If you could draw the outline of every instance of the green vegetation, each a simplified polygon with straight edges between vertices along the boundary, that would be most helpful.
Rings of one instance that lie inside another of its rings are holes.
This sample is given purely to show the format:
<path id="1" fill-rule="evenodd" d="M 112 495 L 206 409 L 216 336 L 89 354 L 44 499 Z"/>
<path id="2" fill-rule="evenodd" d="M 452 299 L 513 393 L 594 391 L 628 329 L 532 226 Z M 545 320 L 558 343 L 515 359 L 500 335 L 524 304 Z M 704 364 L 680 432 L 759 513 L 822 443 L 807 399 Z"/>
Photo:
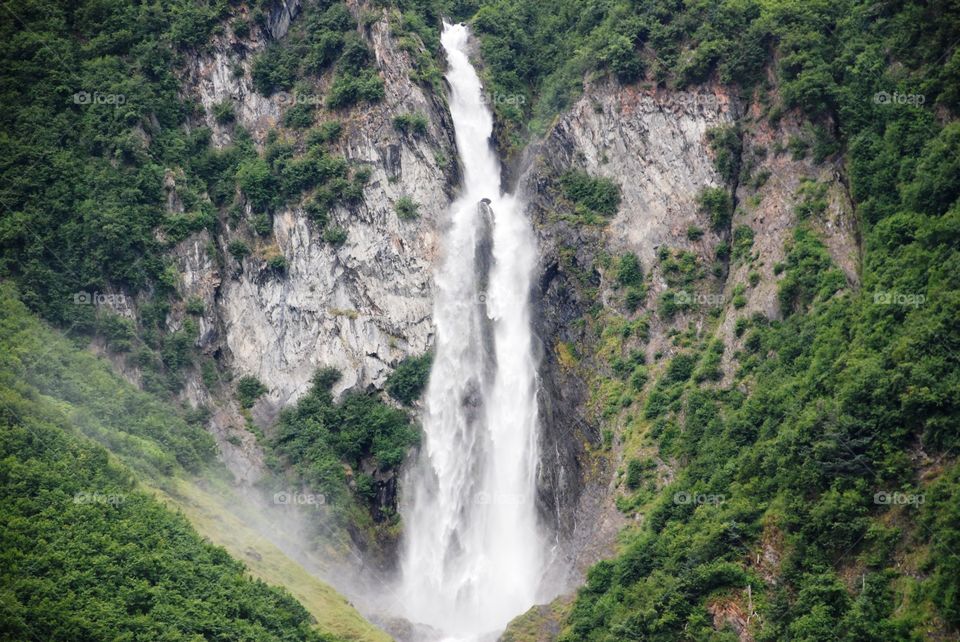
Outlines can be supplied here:
<path id="1" fill-rule="evenodd" d="M 372 57 L 366 43 L 357 36 L 355 21 L 344 3 L 306 3 L 302 15 L 294 22 L 290 31 L 282 40 L 273 42 L 255 59 L 252 71 L 254 86 L 259 93 L 270 97 L 274 92 L 292 90 L 299 79 L 319 75 L 335 64 L 336 73 L 332 86 L 326 100 L 328 106 L 336 108 L 345 107 L 362 100 L 377 101 L 384 95 L 382 81 L 371 67 Z M 309 92 L 299 95 L 295 92 L 299 109 L 291 110 L 288 126 L 301 127 L 309 126 L 313 119 L 309 117 L 314 101 L 310 99 Z"/>
<path id="2" fill-rule="evenodd" d="M 593 177 L 581 171 L 571 171 L 560 177 L 559 183 L 565 197 L 573 204 L 576 215 L 586 222 L 594 223 L 599 222 L 604 218 L 613 216 L 617 211 L 621 198 L 619 186 L 610 179 L 602 177 Z"/>
<path id="3" fill-rule="evenodd" d="M 740 129 L 736 126 L 724 126 L 707 131 L 707 140 L 713 155 L 714 164 L 718 172 L 729 185 L 735 185 L 740 174 L 742 144 Z"/>
<path id="4" fill-rule="evenodd" d="M 241 18 L 231 4 L 162 0 L 148 10 L 120 3 L 83 1 L 72 6 L 35 0 L 17 0 L 6 8 L 17 18 L 1 26 L 0 74 L 5 80 L 0 95 L 8 107 L 0 118 L 2 216 L 0 223 L 0 277 L 16 281 L 22 300 L 35 312 L 80 336 L 100 335 L 114 351 L 128 353 L 128 366 L 143 371 L 145 386 L 154 391 L 177 392 L 195 358 L 186 332 L 172 332 L 165 321 L 166 312 L 177 307 L 177 268 L 167 251 L 195 232 L 223 233 L 225 217 L 239 223 L 248 204 L 253 210 L 247 222 L 258 236 L 271 235 L 270 215 L 276 208 L 301 200 L 315 204 L 312 218 L 322 224 L 332 207 L 352 208 L 362 201 L 364 177 L 326 149 L 342 129 L 338 122 L 324 122 L 296 139 L 271 131 L 263 154 L 237 120 L 234 106 L 228 99 L 210 107 L 212 120 L 230 130 L 231 145 L 214 149 L 201 104 L 184 99 L 180 86 L 188 56 L 202 54 L 210 37 L 229 23 L 237 36 L 249 35 L 252 23 L 265 28 L 267 6 L 251 5 L 252 22 Z M 341 107 L 382 94 L 382 84 L 372 69 L 373 59 L 343 2 L 306 3 L 287 35 L 257 55 L 252 68 L 255 86 L 266 95 L 285 90 L 283 124 L 292 129 L 310 128 L 322 98 Z M 111 291 L 148 300 L 134 309 L 137 316 L 126 329 L 93 306 L 74 305 L 74 294 Z M 329 96 L 318 96 L 316 76 L 334 66 L 336 77 Z M 251 251 L 243 239 L 234 237 L 226 251 L 241 262 Z M 219 243 L 213 242 L 211 257 L 223 264 Z"/>
<path id="5" fill-rule="evenodd" d="M 729 226 L 733 211 L 733 205 L 731 197 L 727 189 L 719 187 L 717 188 L 707 188 L 702 191 L 698 197 L 698 201 L 701 211 L 709 217 L 712 227 L 717 231 L 725 229 Z"/>
<path id="6" fill-rule="evenodd" d="M 753 245 L 754 235 L 753 229 L 746 225 L 739 225 L 734 229 L 733 236 L 733 245 L 731 255 L 734 260 L 745 260 L 749 258 L 751 249 Z"/>
<path id="7" fill-rule="evenodd" d="M 754 609 L 750 630 L 756 640 L 913 640 L 955 637 L 960 623 L 956 601 L 960 566 L 951 550 L 960 532 L 956 431 L 947 428 L 960 400 L 960 327 L 960 229 L 959 128 L 914 105 L 887 105 L 872 99 L 877 91 L 925 92 L 928 107 L 956 110 L 956 61 L 960 19 L 910 2 L 873 15 L 873 6 L 860 2 L 699 5 L 660 15 L 689 38 L 661 38 L 655 45 L 660 58 L 670 64 L 670 47 L 684 54 L 674 59 L 688 72 L 710 43 L 697 36 L 741 25 L 743 57 L 754 55 L 748 43 L 761 34 L 765 45 L 746 69 L 759 69 L 768 61 L 767 44 L 780 53 L 776 74 L 784 105 L 770 105 L 770 117 L 781 107 L 800 107 L 815 124 L 793 150 L 825 159 L 834 143 L 843 151 L 865 251 L 856 290 L 834 262 L 814 228 L 828 204 L 824 186 L 808 181 L 797 193 L 798 226 L 787 245 L 785 261 L 774 266 L 783 320 L 771 321 L 761 314 L 736 319 L 735 332 L 744 346 L 733 357 L 732 382 L 721 385 L 724 345 L 713 337 L 714 328 L 674 335 L 677 351 L 649 386 L 624 402 L 624 415 L 642 404 L 642 420 L 632 424 L 634 446 L 654 450 L 662 463 L 676 462 L 674 481 L 649 494 L 635 464 L 628 461 L 624 510 L 643 514 L 643 525 L 626 530 L 619 556 L 594 567 L 578 596 L 561 639 L 567 641 L 736 639 L 730 628 L 716 630 L 712 613 L 727 604 L 745 614 Z M 718 190 L 701 201 L 715 226 L 727 229 L 732 211 L 727 190 Z M 746 226 L 735 226 L 730 244 L 717 254 L 749 262 L 753 235 Z M 734 55 L 716 40 L 706 69 L 723 80 Z M 660 300 L 665 317 L 683 308 L 683 302 L 670 290 Z M 941 463 L 921 473 L 913 454 L 919 450 Z M 737 284 L 727 313 L 746 303 L 746 284 Z M 659 257 L 678 275 L 684 262 L 669 250 Z M 833 144 L 819 120 L 829 114 L 838 121 Z M 687 22 L 687 17 L 708 9 L 719 12 L 708 22 Z M 890 292 L 913 296 L 907 306 L 891 303 Z M 885 500 L 893 493 L 924 499 L 910 503 Z"/>
<path id="8" fill-rule="evenodd" d="M 618 284 L 625 287 L 634 287 L 643 285 L 643 274 L 642 267 L 638 258 L 635 254 L 629 253 L 620 257 L 617 267 L 616 278 Z"/>
<path id="9" fill-rule="evenodd" d="M 346 229 L 339 227 L 327 227 L 323 233 L 323 240 L 327 243 L 335 247 L 343 245 L 348 240 L 348 233 Z"/>
<path id="10" fill-rule="evenodd" d="M 338 638 L 317 633 L 306 610 L 287 593 L 250 578 L 244 566 L 196 534 L 183 516 L 168 511 L 135 481 L 137 477 L 164 485 L 187 470 L 216 475 L 214 442 L 201 426 L 172 406 L 130 386 L 113 373 L 110 366 L 43 325 L 25 308 L 9 285 L 0 286 L 0 547 L 3 552 L 0 577 L 4 590 L 2 629 L 8 639 L 80 640 L 129 639 L 312 640 L 331 642 Z M 337 617 L 350 608 L 343 603 Z"/>
<path id="11" fill-rule="evenodd" d="M 237 394 L 242 408 L 249 408 L 253 406 L 257 399 L 269 391 L 256 377 L 249 375 L 245 375 L 239 379 L 236 386 Z"/>
<path id="12" fill-rule="evenodd" d="M 402 114 L 395 117 L 393 123 L 397 130 L 405 134 L 422 135 L 427 132 L 428 122 L 426 116 L 421 113 L 414 113 L 412 114 Z"/>
<path id="13" fill-rule="evenodd" d="M 419 205 L 411 198 L 407 196 L 402 196 L 395 202 L 395 209 L 398 217 L 402 220 L 411 220 L 416 218 L 419 214 Z"/>
<path id="14" fill-rule="evenodd" d="M 231 123 L 235 120 L 235 115 L 232 103 L 228 101 L 224 101 L 213 106 L 213 112 L 215 119 L 219 124 L 224 125 Z"/>
<path id="15" fill-rule="evenodd" d="M 432 360 L 432 353 L 426 353 L 420 356 L 405 358 L 388 378 L 385 387 L 390 396 L 406 405 L 410 405 L 421 396 L 428 382 Z"/>
<path id="16" fill-rule="evenodd" d="M 282 411 L 271 447 L 305 484 L 323 493 L 336 518 L 343 525 L 368 527 L 372 518 L 385 534 L 398 518 L 389 507 L 378 506 L 376 502 L 376 483 L 363 464 L 368 462 L 374 471 L 389 473 L 397 468 L 410 448 L 419 442 L 419 433 L 405 413 L 383 403 L 377 396 L 360 392 L 347 393 L 339 403 L 334 402 L 331 391 L 341 374 L 333 368 L 323 368 L 315 374 L 311 390 L 292 408 Z M 355 483 L 355 490 L 349 489 L 346 466 Z"/>

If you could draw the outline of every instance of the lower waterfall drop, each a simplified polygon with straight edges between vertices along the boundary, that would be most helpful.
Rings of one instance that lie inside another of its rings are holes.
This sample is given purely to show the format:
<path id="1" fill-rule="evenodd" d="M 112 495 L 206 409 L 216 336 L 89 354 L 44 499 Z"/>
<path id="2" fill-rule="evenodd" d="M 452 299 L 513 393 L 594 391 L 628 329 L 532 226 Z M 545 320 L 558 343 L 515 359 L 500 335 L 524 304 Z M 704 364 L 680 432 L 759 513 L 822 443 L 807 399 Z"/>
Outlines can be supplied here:
<path id="1" fill-rule="evenodd" d="M 465 25 L 444 24 L 441 41 L 448 58 L 449 101 L 464 178 L 462 196 L 451 206 L 451 221 L 444 241 L 445 256 L 436 276 L 437 293 L 434 308 L 436 337 L 434 361 L 425 398 L 424 441 L 417 461 L 406 475 L 401 509 L 405 524 L 400 595 L 408 621 L 435 628 L 448 640 L 476 641 L 503 630 L 510 620 L 534 605 L 543 573 L 546 543 L 539 529 L 535 505 L 538 422 L 536 365 L 531 328 L 530 291 L 537 254 L 532 230 L 516 197 L 501 193 L 499 162 L 490 144 L 493 122 L 481 83 L 467 56 L 468 31 Z"/>

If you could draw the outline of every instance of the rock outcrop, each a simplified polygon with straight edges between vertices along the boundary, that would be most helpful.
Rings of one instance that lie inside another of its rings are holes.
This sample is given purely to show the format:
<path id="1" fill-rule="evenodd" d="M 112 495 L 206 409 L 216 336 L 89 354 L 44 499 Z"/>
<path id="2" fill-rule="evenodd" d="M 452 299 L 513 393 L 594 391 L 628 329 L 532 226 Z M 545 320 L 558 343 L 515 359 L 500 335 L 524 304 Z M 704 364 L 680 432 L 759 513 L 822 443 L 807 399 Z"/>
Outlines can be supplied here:
<path id="1" fill-rule="evenodd" d="M 254 375 L 269 388 L 253 409 L 254 420 L 266 427 L 281 409 L 295 402 L 309 387 L 311 376 L 319 366 L 335 366 L 344 373 L 335 391 L 379 385 L 403 357 L 425 352 L 432 342 L 432 267 L 438 252 L 439 229 L 451 197 L 458 170 L 446 159 L 457 158 L 446 103 L 411 80 L 411 56 L 392 39 L 387 11 L 381 9 L 381 18 L 359 28 L 373 51 L 386 90 L 383 101 L 335 113 L 318 108 L 318 121 L 339 120 L 343 131 L 330 151 L 370 170 L 361 205 L 335 208 L 328 224 L 345 229 L 348 237 L 342 245 L 328 244 L 300 206 L 291 205 L 273 213 L 273 235 L 269 242 L 256 241 L 253 254 L 238 264 L 226 250 L 231 241 L 244 235 L 237 221 L 224 221 L 225 232 L 212 239 L 205 231 L 186 239 L 174 250 L 183 298 L 202 300 L 205 311 L 200 321 L 200 348 L 238 376 Z M 280 93 L 267 98 L 255 92 L 251 80 L 252 55 L 270 39 L 282 37 L 299 11 L 299 0 L 289 0 L 270 12 L 268 24 L 244 41 L 229 33 L 217 37 L 208 53 L 189 62 L 185 93 L 201 100 L 214 146 L 230 145 L 235 125 L 221 125 L 212 113 L 216 104 L 231 102 L 236 120 L 261 145 L 271 131 L 279 131 L 282 113 L 299 99 L 321 102 L 331 77 L 320 78 L 317 97 Z M 225 456 L 238 477 L 252 480 L 258 457 L 244 431 L 229 430 L 231 424 L 243 425 L 234 408 L 206 394 L 202 386 L 187 386 L 187 396 L 192 403 L 222 408 L 213 417 L 212 432 L 242 440 L 247 456 Z M 429 122 L 424 134 L 402 134 L 393 125 L 396 115 L 422 113 Z M 417 202 L 419 217 L 409 221 L 399 218 L 394 205 L 403 196 Z M 267 260 L 282 255 L 286 267 L 282 271 L 270 268 Z M 228 454 L 239 447 L 223 438 L 220 448 Z M 168 324 L 179 328 L 184 315 L 175 311 Z M 357 16 L 371 8 L 356 3 L 351 8 Z"/>
<path id="2" fill-rule="evenodd" d="M 595 374 L 609 372 L 610 364 L 597 354 L 599 338 L 590 332 L 586 317 L 614 313 L 634 320 L 649 314 L 649 337 L 639 344 L 649 364 L 671 356 L 675 351 L 670 331 L 704 327 L 709 314 L 721 316 L 717 334 L 726 344 L 724 368 L 729 377 L 739 340 L 733 332 L 735 316 L 757 311 L 773 319 L 779 315 L 774 265 L 784 258 L 784 248 L 797 223 L 798 187 L 808 181 L 823 183 L 829 202 L 826 212 L 813 222 L 852 284 L 856 283 L 857 245 L 848 197 L 842 183 L 839 165 L 793 158 L 775 143 L 802 134 L 796 120 L 787 116 L 774 126 L 764 119 L 755 105 L 745 114 L 740 100 L 722 87 L 706 86 L 686 93 L 604 81 L 590 86 L 529 153 L 518 179 L 537 230 L 541 256 L 537 292 L 537 332 L 542 347 L 541 374 L 542 461 L 539 494 L 541 513 L 557 534 L 560 561 L 570 572 L 570 581 L 579 582 L 587 566 L 611 552 L 614 537 L 624 522 L 612 501 L 617 492 L 615 470 L 621 463 L 616 441 L 603 447 L 600 410 L 592 399 L 589 382 Z M 574 168 L 618 183 L 622 198 L 617 214 L 600 226 L 577 221 L 558 184 L 558 177 Z M 659 254 L 665 250 L 693 253 L 704 274 L 690 295 L 711 305 L 694 304 L 671 319 L 657 313 L 658 298 L 670 288 Z M 727 184 L 715 166 L 709 131 L 736 125 L 741 135 L 739 154 L 752 163 L 748 174 L 769 176 L 767 181 Z M 649 288 L 639 309 L 630 313 L 600 264 L 628 252 L 639 257 Z M 737 209 L 730 224 L 716 229 L 697 201 L 705 188 L 728 189 Z M 718 255 L 719 248 L 730 245 L 733 227 L 751 226 L 754 236 L 752 267 Z M 748 282 L 748 272 L 760 269 L 760 281 L 746 290 L 746 310 L 736 312 L 730 303 L 735 285 Z"/>

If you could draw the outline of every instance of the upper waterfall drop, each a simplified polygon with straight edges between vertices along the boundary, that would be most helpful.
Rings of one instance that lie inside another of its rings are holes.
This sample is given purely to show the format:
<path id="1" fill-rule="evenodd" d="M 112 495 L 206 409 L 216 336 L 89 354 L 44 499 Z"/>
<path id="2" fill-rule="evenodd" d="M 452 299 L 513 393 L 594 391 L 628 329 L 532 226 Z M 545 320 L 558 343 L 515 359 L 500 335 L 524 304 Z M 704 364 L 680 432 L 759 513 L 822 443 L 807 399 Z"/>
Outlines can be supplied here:
<path id="1" fill-rule="evenodd" d="M 464 179 L 461 195 L 450 208 L 451 222 L 444 241 L 445 256 L 437 272 L 434 320 L 436 327 L 435 357 L 425 398 L 424 441 L 418 460 L 406 475 L 401 508 L 406 528 L 401 562 L 404 614 L 408 620 L 433 626 L 451 639 L 472 640 L 503 629 L 509 621 L 535 603 L 544 568 L 546 543 L 539 528 L 535 505 L 538 429 L 537 372 L 531 327 L 530 294 L 536 259 L 535 239 L 517 198 L 501 193 L 499 162 L 490 144 L 493 121 L 478 75 L 467 57 L 468 33 L 467 26 L 444 24 L 441 40 L 448 59 L 449 102 Z"/>

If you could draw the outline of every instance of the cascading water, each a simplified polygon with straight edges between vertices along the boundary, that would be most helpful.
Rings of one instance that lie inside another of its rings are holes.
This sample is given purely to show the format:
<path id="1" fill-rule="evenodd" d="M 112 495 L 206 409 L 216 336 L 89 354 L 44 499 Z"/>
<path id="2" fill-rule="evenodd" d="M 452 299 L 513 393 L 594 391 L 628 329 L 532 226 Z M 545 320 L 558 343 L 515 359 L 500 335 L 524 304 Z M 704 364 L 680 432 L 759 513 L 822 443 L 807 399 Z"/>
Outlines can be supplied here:
<path id="1" fill-rule="evenodd" d="M 542 574 L 544 542 L 539 533 L 534 501 L 537 458 L 536 365 L 533 354 L 529 298 L 536 257 L 533 233 L 515 197 L 500 193 L 500 164 L 490 144 L 493 117 L 484 100 L 481 83 L 466 54 L 468 32 L 466 26 L 445 24 L 441 41 L 448 57 L 451 112 L 464 175 L 463 195 L 452 205 L 450 228 L 445 237 L 445 257 L 436 278 L 437 295 L 433 311 L 436 330 L 435 356 L 425 401 L 424 441 L 419 460 L 406 477 L 402 507 L 405 525 L 405 543 L 401 561 L 404 614 L 410 621 L 428 624 L 453 639 L 472 640 L 503 629 L 508 621 L 534 604 Z"/>

